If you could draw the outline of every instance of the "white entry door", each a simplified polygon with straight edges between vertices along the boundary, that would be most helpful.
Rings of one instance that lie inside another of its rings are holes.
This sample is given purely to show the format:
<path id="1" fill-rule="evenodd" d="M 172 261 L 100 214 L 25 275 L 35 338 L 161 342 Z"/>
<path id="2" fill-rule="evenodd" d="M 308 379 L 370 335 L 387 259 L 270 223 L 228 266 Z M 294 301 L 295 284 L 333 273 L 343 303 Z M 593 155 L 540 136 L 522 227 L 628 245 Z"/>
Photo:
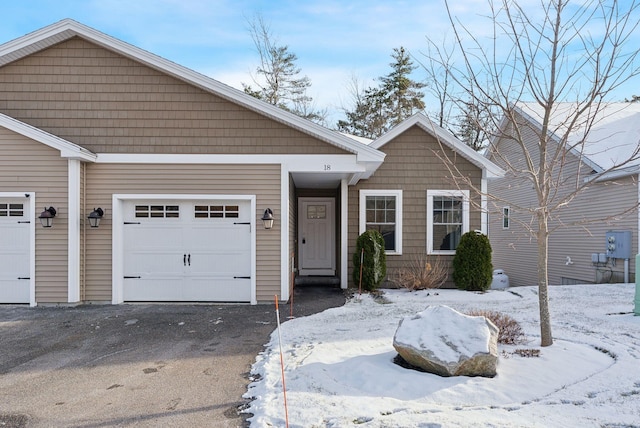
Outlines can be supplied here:
<path id="1" fill-rule="evenodd" d="M 0 303 L 29 303 L 30 275 L 30 266 L 29 262 L 30 252 L 30 220 L 29 205 L 26 198 L 0 198 Z"/>
<path id="2" fill-rule="evenodd" d="M 130 201 L 125 204 L 124 245 L 124 301 L 198 301 L 249 302 L 251 298 L 251 258 L 250 201 L 210 201 Z"/>
<path id="3" fill-rule="evenodd" d="M 334 198 L 299 198 L 298 215 L 299 230 L 298 237 L 299 259 L 299 275 L 335 275 L 335 221 Z"/>

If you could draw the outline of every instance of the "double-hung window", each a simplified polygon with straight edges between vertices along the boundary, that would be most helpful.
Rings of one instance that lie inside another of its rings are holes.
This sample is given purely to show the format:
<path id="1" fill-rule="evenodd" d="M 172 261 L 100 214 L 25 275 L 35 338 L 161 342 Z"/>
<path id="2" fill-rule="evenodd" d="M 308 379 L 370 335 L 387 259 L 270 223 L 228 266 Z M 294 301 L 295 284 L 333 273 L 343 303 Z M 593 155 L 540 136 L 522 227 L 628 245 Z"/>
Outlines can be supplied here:
<path id="1" fill-rule="evenodd" d="M 502 216 L 503 229 L 509 229 L 510 225 L 510 207 L 506 206 L 507 207 L 503 207 L 503 218 Z"/>
<path id="2" fill-rule="evenodd" d="M 427 190 L 427 254 L 455 254 L 455 250 L 463 234 L 469 231 L 469 190 Z"/>
<path id="3" fill-rule="evenodd" d="M 402 254 L 402 190 L 360 190 L 360 217 L 359 232 L 360 234 L 368 230 L 378 230 L 384 239 L 386 254 L 393 255 L 398 255 Z"/>

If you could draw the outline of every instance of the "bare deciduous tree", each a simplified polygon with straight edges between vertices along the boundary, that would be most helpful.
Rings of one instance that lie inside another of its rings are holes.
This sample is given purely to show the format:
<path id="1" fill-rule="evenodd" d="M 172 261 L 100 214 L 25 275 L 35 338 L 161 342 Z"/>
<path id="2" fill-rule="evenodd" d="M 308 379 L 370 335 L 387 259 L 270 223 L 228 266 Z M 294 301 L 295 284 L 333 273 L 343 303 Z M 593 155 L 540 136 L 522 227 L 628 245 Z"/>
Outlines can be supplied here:
<path id="1" fill-rule="evenodd" d="M 577 2 L 566 0 L 539 1 L 537 5 L 526 8 L 513 0 L 488 0 L 489 18 L 492 22 L 490 35 L 480 36 L 456 19 L 447 2 L 447 8 L 462 65 L 459 69 L 452 67 L 447 70 L 449 76 L 464 93 L 464 99 L 492 113 L 489 122 L 481 125 L 498 140 L 507 140 L 510 154 L 494 150 L 493 157 L 507 172 L 507 178 L 525 180 L 536 195 L 530 207 L 519 207 L 529 211 L 531 216 L 530 230 L 537 244 L 537 260 L 541 345 L 548 346 L 553 343 L 549 305 L 548 278 L 549 237 L 556 227 L 566 226 L 557 214 L 591 184 L 579 179 L 584 171 L 570 174 L 566 170 L 568 153 L 582 156 L 591 131 L 602 117 L 605 104 L 620 85 L 640 73 L 638 62 L 638 46 L 631 43 L 631 38 L 638 29 L 640 8 L 636 1 L 624 2 L 613 0 L 588 0 Z M 518 104 L 524 101 L 532 102 L 538 113 L 540 126 L 534 129 L 525 124 Z M 601 175 L 629 164 L 638 158 L 638 148 L 626 159 L 620 160 Z M 467 187 L 472 185 L 455 167 L 453 162 L 448 162 L 453 176 Z M 564 119 L 559 125 L 553 121 L 561 109 Z M 509 130 L 508 134 L 494 135 L 497 129 Z M 527 139 L 535 131 L 533 141 Z"/>
<path id="2" fill-rule="evenodd" d="M 451 71 L 455 69 L 454 59 L 456 45 L 444 39 L 440 45 L 431 39 L 427 39 L 428 47 L 426 51 L 422 53 L 424 60 L 419 62 L 427 74 L 427 91 L 435 98 L 437 110 L 433 113 L 440 127 L 446 129 L 470 147 L 476 151 L 481 151 L 487 147 L 489 138 L 494 133 L 487 130 L 493 130 L 491 118 L 493 112 L 488 109 L 491 104 L 487 102 L 479 103 L 475 97 L 467 97 L 467 90 L 460 87 L 460 82 L 453 78 Z"/>
<path id="3" fill-rule="evenodd" d="M 453 100 L 457 100 L 455 93 L 455 83 L 452 79 L 450 71 L 454 67 L 453 58 L 456 46 L 444 40 L 439 44 L 428 38 L 427 41 L 427 51 L 422 53 L 424 60 L 418 62 L 427 73 L 426 86 L 427 91 L 437 100 L 437 108 L 435 115 L 438 125 L 442 128 L 451 130 L 451 118 L 456 115 L 453 112 L 455 105 Z"/>

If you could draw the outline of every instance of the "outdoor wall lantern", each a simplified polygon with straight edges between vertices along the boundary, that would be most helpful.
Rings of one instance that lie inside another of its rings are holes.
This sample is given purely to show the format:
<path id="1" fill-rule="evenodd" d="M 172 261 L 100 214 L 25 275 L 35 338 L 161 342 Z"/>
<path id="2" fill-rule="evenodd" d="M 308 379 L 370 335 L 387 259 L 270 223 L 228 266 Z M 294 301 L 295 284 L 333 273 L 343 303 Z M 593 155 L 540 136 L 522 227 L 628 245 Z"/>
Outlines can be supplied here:
<path id="1" fill-rule="evenodd" d="M 98 228 L 101 220 L 104 214 L 104 213 L 103 209 L 99 208 L 94 208 L 94 209 L 87 217 L 91 228 Z"/>
<path id="2" fill-rule="evenodd" d="M 264 213 L 261 219 L 263 223 L 265 229 L 270 229 L 273 227 L 274 219 L 273 213 L 271 209 L 267 208 L 268 209 L 265 209 Z"/>
<path id="3" fill-rule="evenodd" d="M 41 223 L 44 228 L 48 228 L 52 227 L 53 221 L 57 213 L 55 208 L 53 207 L 48 207 L 50 208 L 45 208 L 44 211 L 40 214 L 39 219 Z"/>

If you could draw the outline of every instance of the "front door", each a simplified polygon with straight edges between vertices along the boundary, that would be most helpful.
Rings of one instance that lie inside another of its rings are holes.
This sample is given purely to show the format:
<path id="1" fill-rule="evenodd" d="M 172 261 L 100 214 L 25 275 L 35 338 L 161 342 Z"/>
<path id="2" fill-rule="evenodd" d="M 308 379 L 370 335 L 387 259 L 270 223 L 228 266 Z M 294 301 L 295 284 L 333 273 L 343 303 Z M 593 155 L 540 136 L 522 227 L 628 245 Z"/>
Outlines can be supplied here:
<path id="1" fill-rule="evenodd" d="M 298 220 L 299 230 L 298 237 L 299 259 L 299 275 L 335 275 L 336 266 L 335 255 L 335 211 L 333 198 L 318 198 L 307 197 L 298 199 Z"/>

